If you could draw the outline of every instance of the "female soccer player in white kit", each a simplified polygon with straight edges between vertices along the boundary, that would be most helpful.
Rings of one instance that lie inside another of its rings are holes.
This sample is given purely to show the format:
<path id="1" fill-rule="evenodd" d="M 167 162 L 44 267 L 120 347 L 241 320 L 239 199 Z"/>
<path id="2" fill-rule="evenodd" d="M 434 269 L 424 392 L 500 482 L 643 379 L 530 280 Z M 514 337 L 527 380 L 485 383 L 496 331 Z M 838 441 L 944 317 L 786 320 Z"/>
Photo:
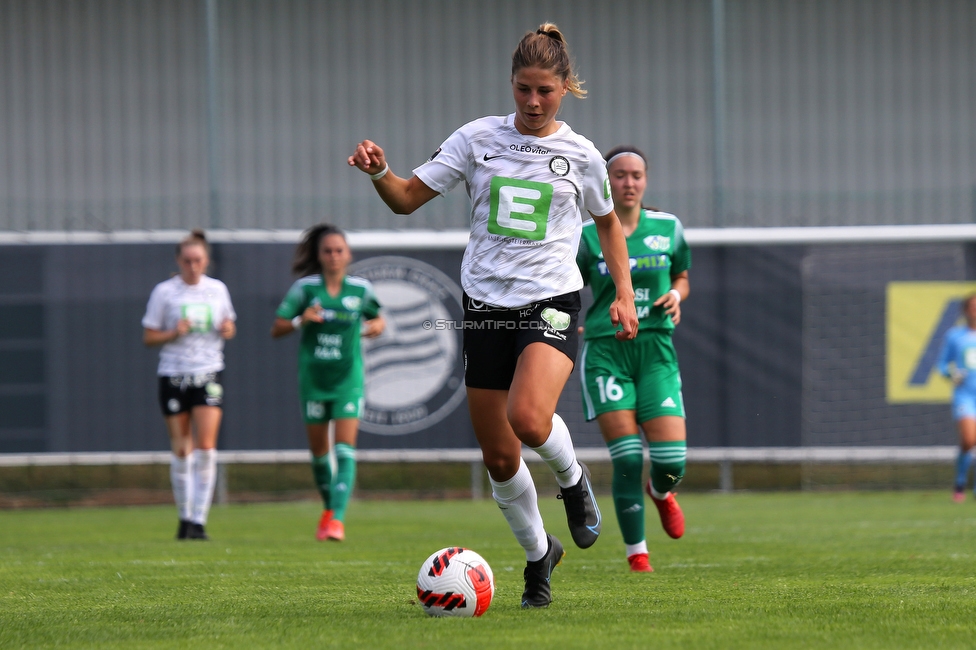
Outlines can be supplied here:
<path id="1" fill-rule="evenodd" d="M 512 56 L 511 82 L 515 103 L 514 114 L 477 119 L 456 130 L 408 180 L 390 172 L 383 149 L 368 139 L 360 143 L 347 163 L 369 174 L 380 197 L 395 213 L 408 214 L 463 181 L 471 202 L 471 231 L 460 269 L 465 312 L 464 342 L 465 378 L 469 410 L 496 500 L 527 557 L 522 607 L 546 607 L 551 603 L 550 575 L 564 554 L 560 541 L 546 532 L 538 507 L 536 488 L 521 455 L 522 443 L 534 449 L 556 475 L 574 542 L 583 549 L 595 542 L 601 526 L 601 514 L 592 493 L 588 470 L 577 461 L 570 433 L 554 407 L 573 368 L 577 350 L 577 320 L 582 279 L 575 262 L 584 212 L 593 216 L 617 293 L 608 313 L 622 340 L 636 336 L 637 320 L 625 241 L 612 205 L 604 160 L 592 143 L 555 118 L 564 94 L 585 95 L 572 66 L 565 40 L 557 26 L 547 23 L 524 36 Z"/>
<path id="2" fill-rule="evenodd" d="M 223 351 L 224 341 L 236 335 L 236 317 L 227 288 L 223 282 L 205 275 L 209 262 L 210 250 L 203 231 L 195 230 L 176 246 L 179 274 L 157 285 L 152 292 L 142 321 L 145 346 L 161 346 L 158 370 L 159 400 L 171 442 L 171 480 L 179 517 L 177 539 L 208 539 L 205 528 L 216 482 L 216 445 L 222 415 L 223 393 L 220 374 L 224 368 Z"/>

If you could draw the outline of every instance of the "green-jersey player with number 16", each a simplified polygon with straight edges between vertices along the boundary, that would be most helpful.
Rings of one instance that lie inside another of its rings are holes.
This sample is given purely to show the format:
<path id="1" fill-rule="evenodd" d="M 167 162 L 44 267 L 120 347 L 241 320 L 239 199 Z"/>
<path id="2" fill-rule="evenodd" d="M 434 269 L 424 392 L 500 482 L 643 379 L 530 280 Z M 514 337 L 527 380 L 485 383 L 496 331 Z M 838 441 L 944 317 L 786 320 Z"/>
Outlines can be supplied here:
<path id="1" fill-rule="evenodd" d="M 364 367 L 360 343 L 361 335 L 370 338 L 379 336 L 384 328 L 384 320 L 379 315 L 380 306 L 369 281 L 345 274 L 352 257 L 343 232 L 330 224 L 321 224 L 306 231 L 297 249 L 292 271 L 301 278 L 293 284 L 277 310 L 271 333 L 275 339 L 300 330 L 299 359 L 299 383 L 301 406 L 311 453 L 313 474 L 324 504 L 316 535 L 317 539 L 340 541 L 345 538 L 344 518 L 356 475 L 356 442 L 364 395 Z M 329 421 L 335 421 L 335 473 L 330 458 Z"/>
<path id="2" fill-rule="evenodd" d="M 612 493 L 632 572 L 651 572 L 645 535 L 642 478 L 644 455 L 640 432 L 642 428 L 650 449 L 651 477 L 645 488 L 659 512 L 664 530 L 673 538 L 682 537 L 685 520 L 672 492 L 685 474 L 686 435 L 680 374 L 671 335 L 680 318 L 680 303 L 689 293 L 688 271 L 692 259 L 678 218 L 641 205 L 646 183 L 647 157 L 634 147 L 618 147 L 607 153 L 607 165 L 615 209 L 626 237 L 641 333 L 633 342 L 617 341 L 613 329 L 600 316 L 614 293 L 594 226 L 584 226 L 577 262 L 585 281 L 592 287 L 594 302 L 586 314 L 581 379 L 585 414 L 588 420 L 596 418 L 610 451 L 613 467 Z"/>

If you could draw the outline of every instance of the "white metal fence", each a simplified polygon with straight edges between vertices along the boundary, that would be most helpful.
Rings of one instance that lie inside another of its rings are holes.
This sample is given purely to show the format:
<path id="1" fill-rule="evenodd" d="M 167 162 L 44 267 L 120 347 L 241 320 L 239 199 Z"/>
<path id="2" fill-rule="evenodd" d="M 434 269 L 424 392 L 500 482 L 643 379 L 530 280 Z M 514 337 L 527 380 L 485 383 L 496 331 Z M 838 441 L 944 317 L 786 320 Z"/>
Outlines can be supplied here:
<path id="1" fill-rule="evenodd" d="M 770 464 L 880 464 L 893 465 L 916 464 L 951 464 L 956 457 L 957 446 L 887 446 L 883 447 L 770 447 L 688 448 L 687 459 L 689 463 L 717 463 L 720 469 L 719 489 L 723 492 L 731 492 L 734 484 L 734 464 L 739 463 Z M 169 464 L 171 457 L 170 451 L 153 452 L 100 452 L 76 453 L 0 454 L 0 467 L 49 466 L 47 467 Z M 474 499 L 483 498 L 484 470 L 480 449 L 394 449 L 390 450 L 357 450 L 357 460 L 366 463 L 422 463 L 441 462 L 468 463 L 471 467 L 471 494 Z M 309 451 L 302 449 L 295 450 L 249 451 L 220 450 L 217 462 L 222 466 L 238 464 L 292 464 L 309 462 Z M 609 451 L 604 447 L 585 447 L 576 449 L 578 458 L 585 462 L 610 462 Z M 216 501 L 227 502 L 226 480 L 220 480 Z M 522 449 L 526 462 L 542 462 L 537 454 L 529 449 Z M 225 479 L 226 475 L 222 470 L 221 477 Z"/>

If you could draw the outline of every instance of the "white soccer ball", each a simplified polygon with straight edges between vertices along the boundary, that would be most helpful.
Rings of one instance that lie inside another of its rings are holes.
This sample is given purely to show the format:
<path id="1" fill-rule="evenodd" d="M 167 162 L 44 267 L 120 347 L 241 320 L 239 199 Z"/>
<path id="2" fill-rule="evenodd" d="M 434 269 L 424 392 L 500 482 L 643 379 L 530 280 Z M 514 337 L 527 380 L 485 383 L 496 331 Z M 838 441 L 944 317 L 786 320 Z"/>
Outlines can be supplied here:
<path id="1" fill-rule="evenodd" d="M 491 602 L 494 592 L 494 579 L 490 566 L 477 552 L 459 547 L 448 547 L 433 553 L 423 564 L 418 574 L 417 591 L 419 602 L 426 613 L 431 616 L 477 617 L 485 613 Z"/>

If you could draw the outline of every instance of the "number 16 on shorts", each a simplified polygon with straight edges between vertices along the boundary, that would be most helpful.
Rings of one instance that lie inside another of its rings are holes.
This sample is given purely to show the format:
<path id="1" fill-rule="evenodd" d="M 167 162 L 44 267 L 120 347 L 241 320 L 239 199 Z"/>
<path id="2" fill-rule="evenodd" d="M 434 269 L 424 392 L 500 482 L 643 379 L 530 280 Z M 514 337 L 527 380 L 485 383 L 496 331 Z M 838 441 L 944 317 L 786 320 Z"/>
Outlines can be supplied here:
<path id="1" fill-rule="evenodd" d="M 628 381 L 622 382 L 615 376 L 610 374 L 603 374 L 591 375 L 584 372 L 581 379 L 584 406 L 586 419 L 591 420 L 606 412 L 625 410 L 634 410 L 636 406 L 633 383 Z"/>
<path id="2" fill-rule="evenodd" d="M 595 419 L 598 415 L 612 411 L 635 410 L 637 421 L 643 423 L 652 418 L 666 416 L 685 417 L 681 386 L 681 380 L 673 347 L 670 340 L 670 334 L 656 335 L 652 332 L 639 337 L 635 342 L 622 343 L 608 336 L 584 343 L 581 358 L 581 380 L 584 405 L 587 420 Z"/>
<path id="3" fill-rule="evenodd" d="M 611 375 L 607 377 L 596 377 L 596 381 L 599 391 L 599 396 L 601 404 L 605 404 L 609 401 L 614 402 L 620 401 L 624 396 L 624 389 L 616 382 L 616 378 Z"/>

